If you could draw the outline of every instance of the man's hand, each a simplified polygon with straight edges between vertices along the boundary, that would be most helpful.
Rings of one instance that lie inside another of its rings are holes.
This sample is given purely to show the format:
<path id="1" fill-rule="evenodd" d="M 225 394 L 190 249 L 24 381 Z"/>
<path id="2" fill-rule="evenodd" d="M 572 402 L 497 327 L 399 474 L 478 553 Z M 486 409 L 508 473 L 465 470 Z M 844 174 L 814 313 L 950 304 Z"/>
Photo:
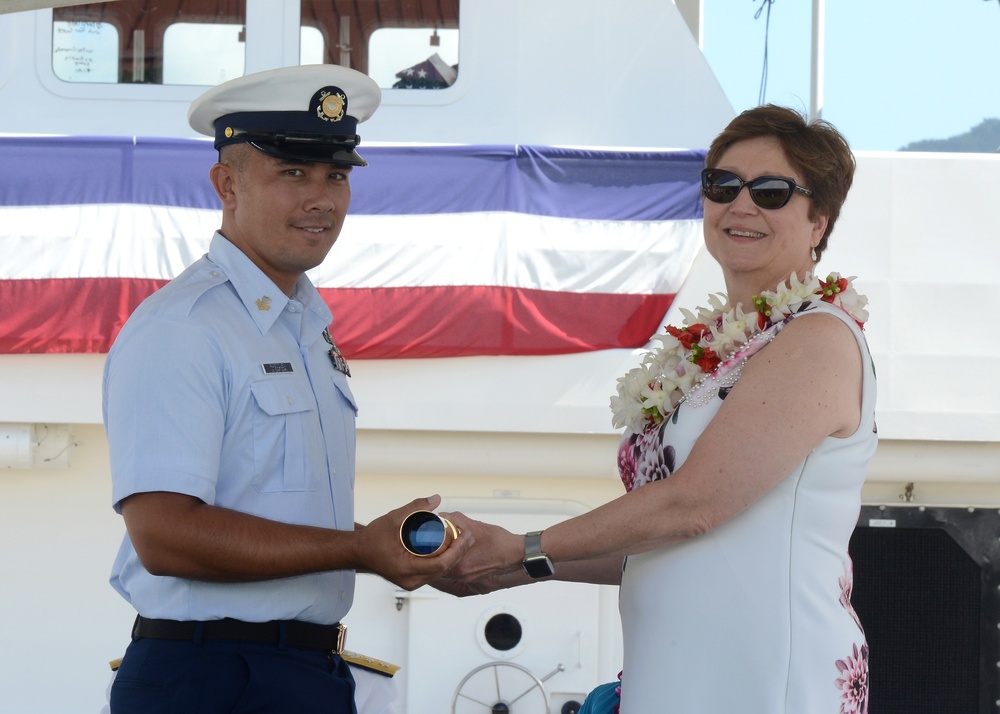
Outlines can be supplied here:
<path id="1" fill-rule="evenodd" d="M 399 537 L 402 520 L 415 510 L 431 510 L 440 503 L 440 497 L 418 499 L 352 531 L 346 531 L 285 523 L 207 504 L 192 496 L 167 492 L 137 493 L 123 500 L 121 508 L 129 535 L 144 566 L 152 574 L 216 582 L 251 582 L 325 571 L 351 569 L 375 573 L 408 590 L 445 576 L 455 565 L 475 540 L 467 530 L 443 552 L 433 557 L 416 557 L 404 549 Z"/>
<path id="2" fill-rule="evenodd" d="M 440 497 L 435 495 L 429 498 L 417 499 L 376 519 L 366 526 L 356 526 L 358 570 L 374 573 L 409 591 L 449 575 L 476 540 L 472 531 L 455 523 L 459 530 L 458 538 L 443 551 L 433 556 L 416 556 L 405 549 L 400 539 L 400 531 L 403 519 L 415 511 L 422 510 L 431 511 L 439 505 Z"/>

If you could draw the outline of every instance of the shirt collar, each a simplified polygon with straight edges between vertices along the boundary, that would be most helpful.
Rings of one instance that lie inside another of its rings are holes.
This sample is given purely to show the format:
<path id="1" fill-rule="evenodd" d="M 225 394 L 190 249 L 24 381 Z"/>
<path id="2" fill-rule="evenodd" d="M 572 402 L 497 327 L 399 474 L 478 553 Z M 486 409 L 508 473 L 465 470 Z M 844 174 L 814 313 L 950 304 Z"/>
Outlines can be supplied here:
<path id="1" fill-rule="evenodd" d="M 208 258 L 222 269 L 233 286 L 247 311 L 263 335 L 267 333 L 287 306 L 290 300 L 244 253 L 220 233 L 216 232 L 209 247 Z M 332 320 L 331 312 L 308 277 L 303 275 L 297 283 L 293 292 L 294 298 L 303 305 L 307 318 L 318 323 L 317 337 Z"/>

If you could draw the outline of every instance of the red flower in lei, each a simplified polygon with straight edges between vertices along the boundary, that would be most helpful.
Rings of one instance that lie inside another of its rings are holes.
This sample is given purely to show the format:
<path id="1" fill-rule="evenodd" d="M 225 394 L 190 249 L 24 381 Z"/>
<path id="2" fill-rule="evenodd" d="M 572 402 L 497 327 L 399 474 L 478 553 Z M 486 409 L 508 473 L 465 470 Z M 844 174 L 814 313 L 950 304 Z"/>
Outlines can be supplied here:
<path id="1" fill-rule="evenodd" d="M 832 304 L 838 294 L 847 289 L 848 285 L 848 279 L 830 274 L 826 281 L 820 279 L 820 289 L 815 293 L 822 296 L 821 300 Z"/>
<path id="2" fill-rule="evenodd" d="M 770 322 L 770 318 L 772 313 L 771 307 L 764 296 L 756 295 L 751 298 L 751 302 L 758 316 L 758 329 L 762 330 L 766 328 Z"/>
<path id="3" fill-rule="evenodd" d="M 841 277 L 838 273 L 829 273 L 825 280 L 808 273 L 802 282 L 793 274 L 773 291 L 765 291 L 751 298 L 752 309 L 744 313 L 740 305 L 730 306 L 724 294 L 710 295 L 710 308 L 700 308 L 694 313 L 682 310 L 689 324 L 683 327 L 665 326 L 665 332 L 673 339 L 665 339 L 660 347 L 652 349 L 643 356 L 641 363 L 617 380 L 617 394 L 611 397 L 612 423 L 616 428 L 626 427 L 639 434 L 651 424 L 660 424 L 696 389 L 708 380 L 716 370 L 734 360 L 746 359 L 766 343 L 756 339 L 757 334 L 809 308 L 809 304 L 821 301 L 842 308 L 862 329 L 868 318 L 867 298 L 857 293 L 850 278 Z"/>
<path id="4" fill-rule="evenodd" d="M 721 363 L 721 359 L 712 348 L 702 346 L 700 342 L 707 334 L 711 338 L 710 328 L 706 324 L 700 323 L 680 328 L 670 325 L 666 326 L 665 331 L 679 341 L 683 347 L 692 353 L 687 359 L 691 362 L 698 365 L 704 372 L 711 373 Z"/>
<path id="5" fill-rule="evenodd" d="M 711 348 L 705 348 L 698 344 L 694 344 L 691 348 L 692 353 L 688 359 L 699 366 L 706 374 L 712 373 L 721 362 L 721 358 Z"/>
<path id="6" fill-rule="evenodd" d="M 665 328 L 668 333 L 679 341 L 685 349 L 691 350 L 693 345 L 697 344 L 710 329 L 707 325 L 701 323 L 698 323 L 678 329 L 670 324 Z"/>

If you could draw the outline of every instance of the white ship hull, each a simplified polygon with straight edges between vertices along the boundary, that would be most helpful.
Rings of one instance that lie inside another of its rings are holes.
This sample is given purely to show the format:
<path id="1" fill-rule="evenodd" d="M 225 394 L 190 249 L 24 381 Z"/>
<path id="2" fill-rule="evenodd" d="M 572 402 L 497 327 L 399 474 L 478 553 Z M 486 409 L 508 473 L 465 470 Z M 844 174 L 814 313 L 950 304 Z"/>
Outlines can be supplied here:
<path id="1" fill-rule="evenodd" d="M 859 153 L 856 183 L 821 267 L 856 275 L 873 313 L 867 330 L 879 376 L 879 448 L 863 493 L 865 504 L 1000 509 L 1000 337 L 989 323 L 999 284 L 995 210 L 967 186 L 1000 186 L 1000 155 Z M 439 492 L 446 510 L 459 509 L 525 532 L 594 507 L 622 493 L 614 465 L 618 436 L 611 428 L 608 401 L 618 377 L 637 362 L 638 350 L 614 349 L 553 356 L 491 356 L 351 361 L 352 384 L 358 403 L 357 517 L 362 523 L 413 498 Z M 15 712 L 97 712 L 104 704 L 110 659 L 122 655 L 135 612 L 109 588 L 106 577 L 125 528 L 111 508 L 108 449 L 101 421 L 102 354 L 0 354 L 0 561 L 4 570 L 0 610 L 7 615 L 0 652 L 0 710 Z M 390 95 L 366 129 L 366 143 L 528 144 L 643 149 L 704 149 L 733 113 L 675 5 L 651 0 L 624 0 L 609 14 L 571 0 L 502 2 L 462 2 L 462 68 L 453 94 Z M 540 702 L 512 710 L 528 713 L 556 712 L 620 670 L 621 648 L 614 588 L 559 583 L 458 601 L 425 589 L 409 594 L 375 578 L 362 576 L 348 624 L 350 648 L 400 665 L 400 712 L 434 714 L 450 711 L 459 693 L 490 688 L 467 676 L 481 666 L 500 668 L 510 690 L 540 682 Z M 51 10 L 0 15 L 0 133 L 126 136 L 192 137 L 183 114 L 203 88 L 60 84 L 45 68 L 51 46 Z M 663 323 L 677 322 L 679 306 L 693 307 L 724 286 L 712 259 L 699 253 Z M 523 624 L 523 642 L 504 652 L 485 641 L 483 625 L 496 613 L 511 613 Z M 248 38 L 277 18 L 298 20 L 291 2 L 247 1 Z M 247 72 L 298 61 L 287 32 L 256 55 L 247 52 Z"/>

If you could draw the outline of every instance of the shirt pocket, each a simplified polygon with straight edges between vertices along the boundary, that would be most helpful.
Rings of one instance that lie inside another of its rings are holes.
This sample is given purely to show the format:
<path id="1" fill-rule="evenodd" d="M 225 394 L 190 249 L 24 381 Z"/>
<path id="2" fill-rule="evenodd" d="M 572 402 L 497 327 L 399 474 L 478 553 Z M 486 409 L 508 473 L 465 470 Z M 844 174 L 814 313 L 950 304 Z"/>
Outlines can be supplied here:
<path id="1" fill-rule="evenodd" d="M 254 413 L 254 464 L 253 487 L 259 493 L 314 491 L 318 488 L 315 478 L 310 481 L 310 474 L 322 474 L 325 467 L 325 456 L 322 450 L 317 451 L 316 444 L 323 444 L 313 392 L 308 384 L 294 379 L 282 378 L 255 382 L 250 385 L 257 407 Z"/>
<path id="2" fill-rule="evenodd" d="M 347 378 L 342 374 L 338 372 L 332 375 L 332 381 L 341 397 L 356 416 L 358 411 L 358 407 L 353 394 L 349 387 Z"/>
<path id="3" fill-rule="evenodd" d="M 336 412 L 339 416 L 336 431 L 332 428 L 329 435 L 332 440 L 330 448 L 335 455 L 334 459 L 336 474 L 350 474 L 349 486 L 353 488 L 355 480 L 356 442 L 356 419 L 358 411 L 358 407 L 346 377 L 337 371 L 331 377 L 334 388 L 331 395 L 336 405 Z M 338 512 L 338 518 L 342 517 Z"/>

